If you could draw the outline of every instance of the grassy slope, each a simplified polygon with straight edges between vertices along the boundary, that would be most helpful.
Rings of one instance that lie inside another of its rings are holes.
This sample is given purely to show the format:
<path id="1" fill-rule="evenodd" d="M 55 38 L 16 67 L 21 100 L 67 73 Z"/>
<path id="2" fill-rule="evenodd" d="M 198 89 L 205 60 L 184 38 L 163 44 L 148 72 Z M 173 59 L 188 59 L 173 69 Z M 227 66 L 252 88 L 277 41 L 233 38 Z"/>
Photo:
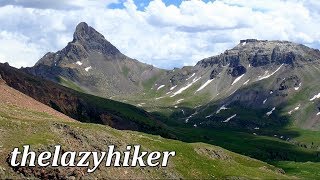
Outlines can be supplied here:
<path id="1" fill-rule="evenodd" d="M 58 82 L 62 85 L 69 88 L 80 92 L 84 92 L 85 91 L 80 88 L 82 87 L 80 87 L 76 84 L 73 82 L 68 80 L 63 77 L 59 76 L 57 79 Z"/>
<path id="2" fill-rule="evenodd" d="M 206 178 L 244 177 L 251 178 L 291 178 L 276 172 L 275 168 L 265 163 L 243 156 L 236 154 L 215 146 L 199 143 L 193 143 L 191 144 L 178 141 L 165 139 L 160 137 L 131 131 L 120 131 L 101 125 L 79 123 L 63 121 L 44 113 L 35 112 L 15 107 L 8 108 L 2 105 L 0 107 L 0 125 L 2 137 L 0 141 L 0 166 L 0 178 L 8 177 L 21 178 L 20 176 L 12 172 L 5 162 L 8 154 L 14 147 L 29 144 L 35 149 L 39 148 L 46 149 L 49 145 L 62 144 L 65 150 L 94 149 L 103 149 L 108 145 L 115 144 L 121 147 L 127 144 L 141 144 L 145 150 L 176 150 L 177 156 L 171 159 L 170 164 L 168 168 L 128 168 L 124 169 L 120 168 L 101 168 L 92 174 L 85 174 L 85 177 L 90 178 L 97 177 L 128 178 L 192 178 L 196 177 L 201 179 Z M 218 155 L 212 158 L 212 153 Z M 211 153 L 206 153 L 208 149 Z"/>
<path id="3" fill-rule="evenodd" d="M 242 117 L 238 120 L 243 122 L 248 121 L 260 124 L 260 128 L 263 124 L 268 126 L 257 131 L 242 129 L 234 129 L 223 126 L 219 128 L 207 129 L 196 128 L 192 127 L 194 123 L 199 124 L 206 115 L 216 111 L 221 106 L 211 106 L 193 117 L 188 125 L 184 124 L 184 119 L 194 112 L 191 108 L 197 105 L 197 99 L 193 100 L 196 97 L 206 102 L 202 97 L 193 95 L 193 93 L 199 85 L 195 84 L 182 94 L 174 98 L 165 98 L 155 101 L 155 97 L 163 96 L 166 92 L 151 90 L 141 97 L 136 100 L 130 100 L 137 104 L 143 102 L 147 103 L 142 107 L 148 110 L 156 112 L 163 120 L 167 125 L 171 126 L 171 131 L 181 140 L 188 142 L 205 142 L 211 144 L 220 146 L 231 151 L 250 156 L 273 164 L 286 170 L 289 174 L 304 178 L 315 178 L 320 170 L 320 160 L 319 156 L 320 138 L 320 133 L 317 131 L 305 130 L 296 127 L 297 123 L 303 123 L 303 117 L 309 116 L 310 112 L 305 111 L 315 104 L 307 103 L 312 95 L 316 93 L 319 86 L 315 84 L 306 89 L 295 94 L 289 99 L 288 106 L 284 109 L 279 109 L 269 118 L 264 114 L 271 109 L 263 109 L 258 112 L 233 107 L 232 110 L 223 111 L 218 115 L 222 121 L 236 113 Z M 292 116 L 288 116 L 287 112 L 295 107 L 300 103 L 304 104 L 302 108 Z M 173 105 L 175 101 L 182 98 L 186 100 L 179 104 L 179 109 L 174 109 Z M 181 109 L 185 109 L 186 115 L 182 114 Z M 299 119 L 294 123 L 292 123 L 294 119 Z M 303 82 L 309 82 L 305 78 Z M 252 134 L 257 132 L 258 136 Z M 286 137 L 283 139 L 279 138 L 282 136 Z M 291 140 L 286 141 L 287 137 Z"/>

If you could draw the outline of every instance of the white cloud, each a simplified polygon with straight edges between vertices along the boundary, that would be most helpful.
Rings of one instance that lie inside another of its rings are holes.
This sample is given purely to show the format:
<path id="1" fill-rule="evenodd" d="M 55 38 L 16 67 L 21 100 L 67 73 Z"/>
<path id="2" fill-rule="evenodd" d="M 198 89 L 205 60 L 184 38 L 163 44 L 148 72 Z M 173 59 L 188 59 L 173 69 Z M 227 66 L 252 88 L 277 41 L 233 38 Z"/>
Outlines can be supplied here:
<path id="1" fill-rule="evenodd" d="M 124 5 L 125 9 L 110 9 L 105 5 L 118 0 L 110 0 L 98 1 L 88 0 L 64 1 L 51 1 L 42 1 L 39 5 L 34 5 L 37 0 L 17 0 L 13 1 L 1 1 L 0 6 L 0 62 L 7 61 L 16 67 L 25 66 L 31 66 L 43 55 L 48 51 L 56 51 L 63 48 L 72 38 L 72 34 L 76 25 L 83 20 L 102 33 L 105 37 L 125 54 L 141 61 L 161 67 L 170 68 L 185 65 L 192 65 L 203 58 L 217 54 L 236 45 L 240 39 L 248 38 L 289 40 L 319 48 L 320 30 L 320 5 L 318 0 L 292 0 L 288 1 L 278 0 L 263 1 L 257 0 L 218 0 L 206 3 L 198 0 L 184 1 L 178 6 L 167 6 L 160 0 L 155 0 L 145 7 L 144 11 L 137 10 L 137 7 L 132 0 L 127 0 Z"/>
<path id="2" fill-rule="evenodd" d="M 117 0 L 74 0 L 70 1 L 62 0 L 3 0 L 0 2 L 0 6 L 5 6 L 10 5 L 19 6 L 27 8 L 46 9 L 58 9 L 69 10 L 82 8 L 93 7 L 101 6 L 113 3 L 117 3 L 119 1 Z"/>
<path id="3" fill-rule="evenodd" d="M 18 34 L 13 34 L 9 32 L 4 31 L 0 31 L 0 47 L 1 51 L 0 56 L 0 62 L 4 63 L 5 62 L 9 61 L 11 66 L 19 67 L 23 66 L 26 67 L 31 65 L 34 61 L 34 59 L 38 59 L 41 55 L 40 53 L 41 51 L 41 47 L 29 41 L 29 38 Z"/>

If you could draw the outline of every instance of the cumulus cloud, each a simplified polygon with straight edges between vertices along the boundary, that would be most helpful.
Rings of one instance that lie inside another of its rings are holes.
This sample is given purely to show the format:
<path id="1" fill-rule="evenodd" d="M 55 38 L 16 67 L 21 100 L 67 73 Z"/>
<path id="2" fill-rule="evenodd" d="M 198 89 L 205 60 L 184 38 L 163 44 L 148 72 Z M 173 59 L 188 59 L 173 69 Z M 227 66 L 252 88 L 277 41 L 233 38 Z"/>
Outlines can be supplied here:
<path id="1" fill-rule="evenodd" d="M 16 67 L 25 66 L 31 66 L 48 51 L 56 51 L 63 48 L 72 38 L 72 33 L 79 22 L 84 21 L 99 31 L 112 43 L 128 56 L 153 65 L 164 68 L 180 67 L 184 65 L 193 65 L 203 58 L 221 53 L 228 48 L 235 46 L 241 39 L 252 38 L 274 40 L 287 40 L 305 44 L 315 48 L 320 48 L 320 28 L 320 3 L 316 0 L 292 0 L 288 1 L 278 0 L 263 1 L 257 0 L 218 0 L 206 2 L 197 0 L 183 1 L 179 6 L 167 5 L 160 0 L 153 0 L 141 10 L 132 0 L 125 1 L 122 9 L 114 9 L 108 8 L 108 4 L 121 1 L 111 0 L 96 1 L 92 0 L 60 1 L 41 1 L 42 3 L 35 5 L 31 3 L 40 2 L 36 0 L 27 1 L 23 0 L 5 1 L 0 2 L 0 51 L 0 62 L 8 61 Z"/>
<path id="2" fill-rule="evenodd" d="M 46 9 L 58 9 L 69 10 L 83 8 L 90 7 L 103 6 L 107 4 L 113 3 L 117 3 L 119 1 L 115 0 L 88 0 L 74 0 L 70 1 L 62 0 L 4 0 L 0 1 L 0 6 L 5 6 L 10 5 L 19 6 L 27 8 Z"/>

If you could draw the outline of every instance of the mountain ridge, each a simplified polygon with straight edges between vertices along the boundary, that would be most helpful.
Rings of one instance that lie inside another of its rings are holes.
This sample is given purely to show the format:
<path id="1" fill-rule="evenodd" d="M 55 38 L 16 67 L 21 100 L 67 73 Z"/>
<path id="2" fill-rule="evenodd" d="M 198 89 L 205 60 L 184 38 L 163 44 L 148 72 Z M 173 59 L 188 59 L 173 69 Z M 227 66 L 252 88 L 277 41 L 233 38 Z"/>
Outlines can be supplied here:
<path id="1" fill-rule="evenodd" d="M 320 123 L 314 115 L 319 112 L 317 106 L 313 106 L 308 102 L 308 98 L 293 100 L 299 96 L 312 96 L 318 93 L 316 89 L 317 79 L 311 78 L 319 74 L 320 51 L 303 45 L 286 41 L 274 41 L 251 39 L 241 40 L 235 47 L 215 56 L 209 57 L 199 61 L 195 66 L 184 67 L 171 70 L 162 70 L 122 55 L 126 58 L 119 58 L 118 54 L 114 56 L 106 51 L 96 52 L 106 44 L 116 51 L 103 36 L 85 23 L 80 23 L 75 30 L 74 40 L 70 43 L 85 44 L 79 51 L 75 51 L 62 57 L 62 63 L 56 65 L 54 59 L 44 56 L 44 60 L 40 60 L 39 64 L 32 68 L 23 69 L 36 76 L 54 81 L 69 87 L 102 97 L 110 98 L 144 108 L 152 112 L 170 113 L 182 110 L 181 120 L 190 125 L 197 126 L 201 123 L 200 119 L 205 119 L 204 123 L 215 119 L 214 112 L 206 112 L 206 108 L 213 104 L 220 106 L 228 106 L 233 104 L 254 110 L 267 112 L 275 108 L 272 112 L 277 114 L 271 124 L 255 121 L 242 123 L 239 115 L 232 120 L 222 124 L 229 126 L 238 126 L 248 128 L 282 123 L 281 116 L 285 119 L 292 119 L 299 122 L 302 115 L 297 113 L 284 115 L 280 115 L 281 111 L 289 112 L 300 104 L 302 109 L 310 108 L 312 113 L 308 114 L 309 118 L 306 123 L 298 126 L 310 128 L 320 128 Z M 223 117 L 225 120 L 238 113 L 233 113 Z M 185 113 L 187 107 L 193 109 L 190 113 Z M 51 65 L 47 66 L 41 62 L 50 61 Z M 194 113 L 196 113 L 200 122 L 196 122 Z M 313 87 L 303 93 L 305 87 Z M 90 52 L 86 55 L 82 55 L 82 51 Z M 52 56 L 60 56 L 59 51 Z M 197 107 L 205 113 L 200 113 Z M 95 43 L 91 46 L 92 38 Z"/>

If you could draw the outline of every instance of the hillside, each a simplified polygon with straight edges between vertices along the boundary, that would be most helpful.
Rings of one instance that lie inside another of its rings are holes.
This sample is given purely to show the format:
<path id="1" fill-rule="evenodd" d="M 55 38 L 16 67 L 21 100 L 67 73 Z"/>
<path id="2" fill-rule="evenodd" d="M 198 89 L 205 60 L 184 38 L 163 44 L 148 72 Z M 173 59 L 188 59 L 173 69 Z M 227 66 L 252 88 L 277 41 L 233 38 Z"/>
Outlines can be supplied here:
<path id="1" fill-rule="evenodd" d="M 180 113 L 179 117 L 193 126 L 195 124 L 192 119 L 197 117 L 203 121 L 195 123 L 198 126 L 209 123 L 221 126 L 227 125 L 246 128 L 282 126 L 290 122 L 294 122 L 295 126 L 307 129 L 319 129 L 319 107 L 317 97 L 319 85 L 318 77 L 320 65 L 320 51 L 298 44 L 282 41 L 243 40 L 235 47 L 217 56 L 210 57 L 200 61 L 193 67 L 186 67 L 169 71 L 154 81 L 147 93 L 129 97 L 119 96 L 115 98 L 121 101 L 128 101 L 133 104 L 140 105 L 144 108 L 150 111 L 157 111 L 167 114 Z M 241 115 L 244 110 L 246 111 L 259 112 L 257 118 L 267 118 L 272 120 L 270 124 L 265 124 L 255 121 L 249 121 L 246 114 Z M 238 115 L 232 121 L 223 123 L 223 121 L 236 114 Z M 279 121 L 279 116 L 289 121 Z M 267 115 L 273 109 L 271 116 Z M 246 120 L 246 124 L 240 123 Z M 226 114 L 221 116 L 220 112 Z"/>
<path id="2" fill-rule="evenodd" d="M 1 137 L 0 142 L 0 179 L 13 178 L 13 179 L 28 178 L 47 178 L 51 179 L 55 178 L 59 179 L 72 178 L 97 178 L 101 177 L 108 178 L 126 178 L 138 179 L 154 178 L 160 179 L 193 178 L 193 177 L 204 178 L 294 178 L 285 175 L 283 171 L 260 161 L 236 154 L 218 147 L 201 143 L 196 143 L 190 144 L 136 132 L 115 130 L 107 126 L 81 123 L 67 117 L 56 111 L 9 87 L 1 80 L 0 89 L 0 133 Z M 172 159 L 168 167 L 164 168 L 109 168 L 101 167 L 92 174 L 86 173 L 86 168 L 42 168 L 38 167 L 30 168 L 12 168 L 8 166 L 7 159 L 9 154 L 14 147 L 20 147 L 26 144 L 31 145 L 32 149 L 36 151 L 51 150 L 54 145 L 61 144 L 64 150 L 69 150 L 77 151 L 85 149 L 88 150 L 103 150 L 109 145 L 113 144 L 122 149 L 128 144 L 141 144 L 143 148 L 148 151 L 155 150 L 175 150 L 178 156 Z"/>
<path id="3" fill-rule="evenodd" d="M 47 80 L 41 79 L 25 73 L 22 71 L 9 66 L 8 64 L 0 64 L 0 74 L 9 86 L 37 100 L 70 117 L 82 122 L 87 122 L 107 125 L 119 129 L 126 129 L 147 132 L 153 134 L 159 134 L 167 137 L 171 137 L 165 129 L 165 125 L 158 120 L 149 113 L 134 106 L 95 96 L 82 93 L 65 87 Z"/>

